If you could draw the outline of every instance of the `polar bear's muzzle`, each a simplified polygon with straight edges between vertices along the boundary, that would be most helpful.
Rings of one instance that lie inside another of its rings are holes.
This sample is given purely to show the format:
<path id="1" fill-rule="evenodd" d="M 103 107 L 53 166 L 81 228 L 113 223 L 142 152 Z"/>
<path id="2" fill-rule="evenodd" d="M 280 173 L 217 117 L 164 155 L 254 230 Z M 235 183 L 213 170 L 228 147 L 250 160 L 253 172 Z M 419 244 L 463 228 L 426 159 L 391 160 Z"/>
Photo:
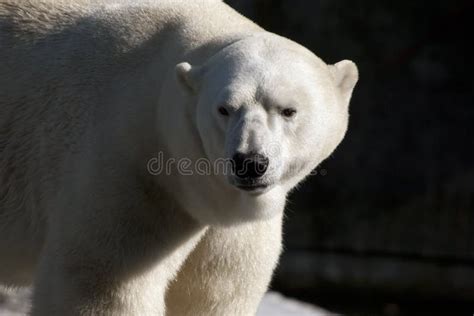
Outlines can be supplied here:
<path id="1" fill-rule="evenodd" d="M 258 191 L 266 188 L 269 185 L 263 181 L 263 177 L 267 170 L 269 165 L 269 158 L 262 154 L 254 152 L 246 153 L 236 152 L 232 158 L 232 172 L 235 182 L 235 186 L 246 191 Z"/>

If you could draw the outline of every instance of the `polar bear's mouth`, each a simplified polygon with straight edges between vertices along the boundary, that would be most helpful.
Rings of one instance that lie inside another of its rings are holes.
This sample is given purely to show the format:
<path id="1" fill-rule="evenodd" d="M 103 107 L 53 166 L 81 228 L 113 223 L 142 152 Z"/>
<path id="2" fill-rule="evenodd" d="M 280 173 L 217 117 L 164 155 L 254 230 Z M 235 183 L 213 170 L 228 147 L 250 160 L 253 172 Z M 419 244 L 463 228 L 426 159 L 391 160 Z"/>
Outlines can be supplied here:
<path id="1" fill-rule="evenodd" d="M 243 184 L 240 184 L 236 185 L 236 187 L 242 190 L 247 191 L 260 191 L 265 189 L 269 186 L 266 184 L 253 184 L 249 185 Z"/>
<path id="2" fill-rule="evenodd" d="M 241 179 L 234 179 L 234 181 L 232 181 L 234 186 L 241 190 L 253 193 L 263 193 L 270 186 L 269 183 L 264 182 L 264 181 L 248 178 L 243 178 L 245 179 L 239 178 Z"/>

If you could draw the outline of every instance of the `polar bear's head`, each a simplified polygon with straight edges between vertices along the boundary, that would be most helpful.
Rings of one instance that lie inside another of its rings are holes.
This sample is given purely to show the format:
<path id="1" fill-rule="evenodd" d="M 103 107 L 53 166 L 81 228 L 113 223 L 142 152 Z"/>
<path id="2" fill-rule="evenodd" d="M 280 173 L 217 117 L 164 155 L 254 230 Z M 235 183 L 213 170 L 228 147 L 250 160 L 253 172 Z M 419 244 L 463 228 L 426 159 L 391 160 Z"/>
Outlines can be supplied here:
<path id="1" fill-rule="evenodd" d="M 258 196 L 270 191 L 277 186 L 287 192 L 306 176 L 337 147 L 346 132 L 348 117 L 348 104 L 358 77 L 356 65 L 349 61 L 342 61 L 333 65 L 326 64 L 305 48 L 287 39 L 271 34 L 265 33 L 240 40 L 226 47 L 202 65 L 194 65 L 184 62 L 176 65 L 177 76 L 183 87 L 197 98 L 196 124 L 202 143 L 205 156 L 213 162 L 223 158 L 231 161 L 232 170 L 218 177 L 224 184 L 249 195 Z"/>

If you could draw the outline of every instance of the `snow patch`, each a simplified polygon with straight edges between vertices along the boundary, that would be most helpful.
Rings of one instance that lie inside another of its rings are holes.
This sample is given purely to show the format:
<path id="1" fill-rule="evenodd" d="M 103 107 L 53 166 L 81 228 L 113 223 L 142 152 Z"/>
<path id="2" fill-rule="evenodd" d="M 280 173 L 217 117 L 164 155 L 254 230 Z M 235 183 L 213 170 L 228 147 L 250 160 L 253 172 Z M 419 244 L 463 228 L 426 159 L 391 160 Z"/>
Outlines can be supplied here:
<path id="1" fill-rule="evenodd" d="M 263 299 L 257 312 L 257 316 L 335 316 L 335 315 L 321 308 L 286 297 L 276 292 L 268 292 Z M 0 316 L 24 316 L 28 312 L 31 293 L 31 290 L 27 289 L 11 290 L 0 287 Z"/>

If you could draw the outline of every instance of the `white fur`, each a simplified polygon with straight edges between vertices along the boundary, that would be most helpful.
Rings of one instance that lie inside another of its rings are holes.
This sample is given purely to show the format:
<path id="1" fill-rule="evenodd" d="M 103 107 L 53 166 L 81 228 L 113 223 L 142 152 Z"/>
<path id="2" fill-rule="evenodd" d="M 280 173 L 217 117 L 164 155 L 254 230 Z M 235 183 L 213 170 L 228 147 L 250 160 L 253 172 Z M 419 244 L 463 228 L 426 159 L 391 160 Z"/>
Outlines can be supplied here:
<path id="1" fill-rule="evenodd" d="M 219 1 L 131 1 L 0 0 L 0 281 L 13 287 L 35 283 L 32 315 L 165 315 L 218 315 L 248 315 L 254 313 L 269 282 L 281 249 L 281 219 L 287 193 L 336 148 L 346 132 L 348 103 L 357 78 L 357 67 L 347 60 L 330 67 L 303 47 L 282 37 L 266 32 Z M 162 154 L 165 160 L 185 158 L 192 162 L 205 158 L 212 163 L 238 152 L 258 151 L 270 157 L 268 170 L 261 179 L 268 186 L 250 193 L 236 188 L 236 177 L 223 173 L 182 175 L 175 163 L 167 173 L 152 174 L 148 168 L 152 158 Z M 294 117 L 286 118 L 280 112 L 289 107 L 298 111 Z M 218 115 L 218 106 L 226 106 L 229 116 Z"/>

